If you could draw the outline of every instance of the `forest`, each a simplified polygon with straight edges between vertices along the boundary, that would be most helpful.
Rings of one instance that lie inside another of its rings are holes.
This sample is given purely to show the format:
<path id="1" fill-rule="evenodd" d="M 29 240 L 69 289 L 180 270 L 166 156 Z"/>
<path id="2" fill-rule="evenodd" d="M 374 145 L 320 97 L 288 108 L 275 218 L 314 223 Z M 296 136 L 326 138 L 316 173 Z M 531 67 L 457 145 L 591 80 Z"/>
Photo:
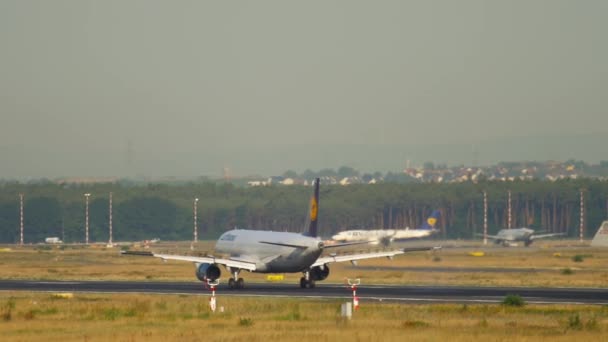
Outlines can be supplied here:
<path id="1" fill-rule="evenodd" d="M 76 184 L 57 184 L 51 181 L 31 183 L 7 182 L 0 184 L 0 243 L 19 243 L 20 217 L 20 205 L 19 194 L 23 194 L 24 243 L 40 243 L 47 237 L 56 236 L 67 242 L 83 242 L 85 234 L 85 193 L 90 193 L 89 204 L 90 242 L 108 242 L 109 208 L 109 196 L 112 192 L 112 221 L 115 241 L 134 241 L 157 238 L 164 240 L 191 240 L 193 235 L 195 198 L 200 199 L 196 204 L 199 239 L 215 239 L 224 231 L 235 228 L 299 232 L 303 230 L 311 188 L 304 185 L 248 187 L 238 186 L 228 182 L 203 181 L 180 184 L 147 184 L 139 185 L 112 183 L 88 185 Z M 344 229 L 416 228 L 433 209 L 440 209 L 442 216 L 437 225 L 441 232 L 436 238 L 471 239 L 483 232 L 483 191 L 487 193 L 489 233 L 494 233 L 508 225 L 508 192 L 511 191 L 511 219 L 513 227 L 528 227 L 549 232 L 564 232 L 571 237 L 578 237 L 580 221 L 580 199 L 582 190 L 584 207 L 583 225 L 585 237 L 591 237 L 608 214 L 608 182 L 595 179 L 573 179 L 551 182 L 538 180 L 505 182 L 489 181 L 448 184 L 428 183 L 403 183 L 358 184 L 346 186 L 321 184 L 319 212 L 320 234 L 325 237 Z"/>

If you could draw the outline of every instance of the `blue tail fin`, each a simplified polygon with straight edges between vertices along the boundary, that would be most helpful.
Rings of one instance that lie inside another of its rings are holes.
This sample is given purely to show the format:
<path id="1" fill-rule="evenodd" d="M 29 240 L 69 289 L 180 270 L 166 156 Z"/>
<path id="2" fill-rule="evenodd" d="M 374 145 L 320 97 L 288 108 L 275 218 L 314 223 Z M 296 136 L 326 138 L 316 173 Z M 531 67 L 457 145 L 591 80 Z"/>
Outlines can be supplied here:
<path id="1" fill-rule="evenodd" d="M 318 232 L 317 231 L 317 219 L 318 215 L 319 195 L 319 187 L 320 179 L 316 178 L 313 185 L 314 189 L 313 196 L 311 197 L 308 216 L 308 220 L 305 234 L 312 237 L 317 237 Z"/>
<path id="2" fill-rule="evenodd" d="M 432 213 L 421 226 L 419 229 L 427 229 L 432 230 L 430 229 L 435 229 L 436 223 L 440 216 L 440 212 L 438 210 L 434 210 Z"/>

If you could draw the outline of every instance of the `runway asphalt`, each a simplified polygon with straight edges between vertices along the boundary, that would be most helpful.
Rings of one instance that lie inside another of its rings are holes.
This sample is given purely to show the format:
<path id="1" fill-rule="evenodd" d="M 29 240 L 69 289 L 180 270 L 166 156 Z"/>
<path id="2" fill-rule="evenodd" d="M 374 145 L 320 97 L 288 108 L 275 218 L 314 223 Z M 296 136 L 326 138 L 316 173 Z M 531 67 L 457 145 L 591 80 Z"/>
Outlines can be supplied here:
<path id="1" fill-rule="evenodd" d="M 346 268 L 353 270 L 394 271 L 398 271 L 434 273 L 444 273 L 448 272 L 457 273 L 527 273 L 550 272 L 560 273 L 563 269 L 549 268 L 503 267 L 427 267 L 411 266 L 413 267 L 405 266 L 364 266 L 358 265 L 356 266 L 346 266 Z M 577 272 L 591 272 L 596 271 L 589 269 L 577 269 Z"/>
<path id="2" fill-rule="evenodd" d="M 593 304 L 604 305 L 608 304 L 608 289 L 586 288 L 545 288 L 445 286 L 406 286 L 372 285 L 361 284 L 356 292 L 362 302 L 387 302 L 432 303 L 450 302 L 455 303 L 500 303 L 506 295 L 513 294 L 520 295 L 527 303 Z M 210 291 L 200 282 L 106 281 L 38 281 L 16 280 L 0 280 L 0 291 L 74 292 L 111 293 L 145 293 L 168 294 L 209 295 Z M 344 285 L 318 282 L 315 289 L 302 289 L 296 284 L 250 283 L 246 283 L 245 289 L 237 290 L 230 290 L 225 283 L 218 287 L 216 295 L 291 298 L 346 299 L 352 298 L 352 291 Z"/>

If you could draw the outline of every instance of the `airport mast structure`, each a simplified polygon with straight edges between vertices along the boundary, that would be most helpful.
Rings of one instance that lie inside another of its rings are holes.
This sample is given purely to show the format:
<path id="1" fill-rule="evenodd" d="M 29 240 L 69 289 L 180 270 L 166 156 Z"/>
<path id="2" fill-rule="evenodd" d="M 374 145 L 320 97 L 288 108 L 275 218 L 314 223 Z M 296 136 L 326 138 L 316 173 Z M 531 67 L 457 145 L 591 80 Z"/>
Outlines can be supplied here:
<path id="1" fill-rule="evenodd" d="M 580 189 L 580 217 L 579 236 L 579 242 L 583 242 L 584 228 L 584 189 Z"/>
<path id="2" fill-rule="evenodd" d="M 90 193 L 86 193 L 84 194 L 85 198 L 85 244 L 89 245 L 89 198 L 91 194 Z"/>
<path id="3" fill-rule="evenodd" d="M 23 245 L 24 243 L 24 218 L 23 203 L 23 199 L 24 195 L 21 193 L 19 194 L 20 200 L 20 245 Z"/>
<path id="4" fill-rule="evenodd" d="M 108 245 L 111 247 L 113 244 L 113 239 L 112 220 L 112 192 L 110 192 L 109 195 L 109 240 Z"/>
<path id="5" fill-rule="evenodd" d="M 193 237 L 194 235 L 193 241 L 195 244 L 198 240 L 198 236 L 197 221 L 197 204 L 199 200 L 200 199 L 196 198 L 194 199 L 193 208 L 194 225 L 193 230 Z"/>
<path id="6" fill-rule="evenodd" d="M 512 215 L 511 198 L 511 190 L 508 190 L 508 229 L 511 229 L 512 227 Z"/>
<path id="7" fill-rule="evenodd" d="M 487 215 L 487 208 L 488 210 L 487 201 L 487 193 L 484 189 L 483 194 L 484 214 L 484 227 L 483 225 L 484 231 L 484 238 L 483 242 L 485 246 L 487 243 L 487 230 L 488 226 Z"/>

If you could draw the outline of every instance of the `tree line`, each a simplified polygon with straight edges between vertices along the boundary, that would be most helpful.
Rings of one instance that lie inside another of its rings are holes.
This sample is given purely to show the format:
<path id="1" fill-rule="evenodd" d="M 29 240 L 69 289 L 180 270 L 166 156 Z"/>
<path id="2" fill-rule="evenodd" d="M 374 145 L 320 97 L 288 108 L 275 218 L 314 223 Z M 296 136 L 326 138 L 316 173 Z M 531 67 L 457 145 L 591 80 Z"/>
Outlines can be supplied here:
<path id="1" fill-rule="evenodd" d="M 85 213 L 84 193 L 91 193 L 89 205 L 90 241 L 108 241 L 109 193 L 113 193 L 113 219 L 114 241 L 130 241 L 157 238 L 165 240 L 191 240 L 193 233 L 194 198 L 199 198 L 197 206 L 198 217 L 197 224 L 200 239 L 215 239 L 223 232 L 234 227 L 296 232 L 302 231 L 306 220 L 308 202 L 312 189 L 305 186 L 240 187 L 230 183 L 196 182 L 177 185 L 163 184 L 130 185 L 112 184 L 78 185 L 46 182 L 34 184 L 6 183 L 0 185 L 0 243 L 19 243 L 19 193 L 24 194 L 24 239 L 26 243 L 42 242 L 45 237 L 56 236 L 67 242 L 80 242 L 84 241 Z M 608 214 L 608 182 L 594 179 L 580 179 L 551 182 L 535 180 L 530 181 L 463 183 L 451 184 L 384 183 L 371 185 L 360 184 L 347 186 L 321 185 L 319 213 L 320 234 L 329 236 L 340 230 L 418 227 L 433 209 L 440 209 L 442 216 L 437 225 L 441 232 L 439 238 L 472 238 L 483 231 L 483 192 L 487 192 L 489 233 L 494 233 L 508 225 L 507 191 L 511 192 L 511 221 L 513 227 L 529 227 L 550 232 L 563 232 L 572 237 L 578 236 L 580 217 L 580 191 L 583 190 L 585 212 L 584 221 L 585 237 L 591 237 Z"/>

